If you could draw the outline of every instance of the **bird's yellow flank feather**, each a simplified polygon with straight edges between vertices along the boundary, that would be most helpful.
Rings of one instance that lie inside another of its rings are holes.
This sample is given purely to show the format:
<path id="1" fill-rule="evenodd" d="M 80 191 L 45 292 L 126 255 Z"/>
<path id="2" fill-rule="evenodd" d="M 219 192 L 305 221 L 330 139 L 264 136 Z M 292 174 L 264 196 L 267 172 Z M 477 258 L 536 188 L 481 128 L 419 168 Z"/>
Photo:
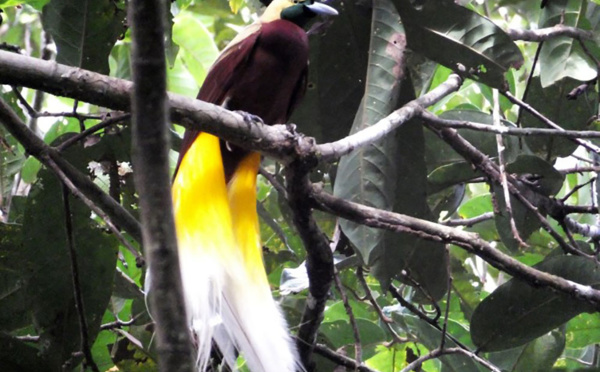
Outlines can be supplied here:
<path id="1" fill-rule="evenodd" d="M 263 266 L 258 217 L 256 211 L 256 176 L 260 162 L 260 153 L 250 153 L 240 162 L 230 182 L 226 185 L 219 142 L 218 138 L 207 133 L 201 133 L 190 148 L 183 159 L 172 189 L 177 233 L 178 240 L 182 250 L 198 251 L 197 254 L 218 259 L 222 265 L 235 267 L 237 263 L 243 266 L 252 280 L 265 284 L 266 278 Z"/>

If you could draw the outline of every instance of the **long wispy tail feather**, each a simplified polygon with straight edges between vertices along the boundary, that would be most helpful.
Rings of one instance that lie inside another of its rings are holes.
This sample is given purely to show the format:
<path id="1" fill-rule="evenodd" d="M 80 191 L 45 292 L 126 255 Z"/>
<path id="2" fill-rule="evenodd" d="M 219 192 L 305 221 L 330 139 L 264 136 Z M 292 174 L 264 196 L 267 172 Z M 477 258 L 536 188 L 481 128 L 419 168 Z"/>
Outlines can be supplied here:
<path id="1" fill-rule="evenodd" d="M 209 362 L 212 340 L 216 343 L 223 355 L 224 361 L 235 370 L 236 349 L 240 351 L 250 369 L 254 372 L 293 372 L 300 368 L 295 347 L 289 336 L 286 323 L 277 304 L 273 301 L 263 264 L 256 207 L 256 175 L 260 160 L 260 154 L 251 153 L 242 160 L 229 184 L 225 183 L 219 138 L 206 133 L 201 133 L 186 153 L 181 163 L 173 185 L 173 197 L 183 285 L 190 325 L 198 344 L 198 370 L 203 371 Z"/>

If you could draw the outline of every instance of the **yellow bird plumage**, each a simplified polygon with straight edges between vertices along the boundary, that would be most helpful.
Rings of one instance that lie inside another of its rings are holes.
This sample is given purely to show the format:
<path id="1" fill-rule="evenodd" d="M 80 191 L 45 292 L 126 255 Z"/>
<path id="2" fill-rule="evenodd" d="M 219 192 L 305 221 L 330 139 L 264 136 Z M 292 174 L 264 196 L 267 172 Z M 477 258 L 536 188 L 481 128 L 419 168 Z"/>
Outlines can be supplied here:
<path id="1" fill-rule="evenodd" d="M 235 370 L 238 350 L 252 372 L 291 372 L 301 369 L 294 343 L 289 335 L 284 317 L 272 297 L 263 262 L 256 205 L 256 177 L 260 162 L 260 155 L 225 143 L 211 134 L 187 131 L 172 189 L 181 270 L 188 317 L 198 348 L 198 364 L 201 371 L 207 367 L 214 342 L 222 354 L 224 362 Z M 304 91 L 308 59 L 308 40 L 301 27 L 308 18 L 319 12 L 336 14 L 334 9 L 312 1 L 274 0 L 259 20 L 244 31 L 224 50 L 209 72 L 198 98 L 236 110 L 242 110 L 261 117 L 268 124 L 285 123 Z"/>

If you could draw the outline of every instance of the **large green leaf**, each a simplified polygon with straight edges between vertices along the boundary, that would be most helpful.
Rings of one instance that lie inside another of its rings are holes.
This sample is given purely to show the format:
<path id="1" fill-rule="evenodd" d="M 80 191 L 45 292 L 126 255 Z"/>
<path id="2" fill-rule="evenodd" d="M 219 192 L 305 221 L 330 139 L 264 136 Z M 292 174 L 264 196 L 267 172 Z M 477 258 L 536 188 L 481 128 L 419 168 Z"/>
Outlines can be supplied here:
<path id="1" fill-rule="evenodd" d="M 475 344 L 481 349 L 487 351 L 495 351 L 508 349 L 522 345 L 554 329 L 580 313 L 587 312 L 593 312 L 594 308 L 589 304 L 562 293 L 555 292 L 547 288 L 536 288 L 522 280 L 514 278 L 499 287 L 491 294 L 481 302 L 474 312 L 471 323 L 471 335 Z M 595 262 L 582 257 L 572 256 L 557 256 L 548 259 L 534 266 L 536 269 L 556 275 L 583 285 L 587 285 L 600 288 L 600 271 Z"/>
<path id="2" fill-rule="evenodd" d="M 568 77 L 544 89 L 538 76 L 531 81 L 526 99 L 527 103 L 536 108 L 543 115 L 566 130 L 585 130 L 589 118 L 597 113 L 598 103 L 598 94 L 594 91 L 589 89 L 575 100 L 566 99 L 567 94 L 581 83 Z M 558 157 L 565 157 L 569 155 L 579 146 L 572 141 L 564 138 L 535 136 L 526 137 L 526 143 L 534 153 L 551 162 Z M 548 127 L 523 109 L 521 123 L 523 127 L 546 128 Z"/>
<path id="3" fill-rule="evenodd" d="M 65 211 L 63 207 L 62 187 L 53 173 L 45 169 L 40 172 L 38 181 L 32 188 L 25 211 L 23 235 L 23 248 L 19 253 L 22 271 L 26 281 L 26 292 L 29 298 L 34 324 L 40 335 L 43 356 L 57 369 L 76 351 L 80 351 L 80 330 L 77 312 L 74 301 L 72 275 L 69 251 L 66 238 L 65 219 Z M 80 201 L 70 196 L 74 243 L 77 254 L 77 262 L 90 344 L 95 339 L 112 291 L 112 286 L 116 261 L 116 240 L 104 233 L 90 217 L 90 210 Z M 67 158 L 81 170 L 85 170 L 88 163 L 86 155 L 81 147 L 74 147 L 69 150 Z"/>
<path id="4" fill-rule="evenodd" d="M 519 372 L 543 372 L 550 371 L 552 367 L 565 348 L 565 335 L 564 330 L 556 329 L 534 340 L 523 346 L 499 352 L 488 353 L 487 357 L 490 362 L 499 368 L 504 371 Z"/>
<path id="5" fill-rule="evenodd" d="M 42 19 L 45 30 L 50 33 L 57 46 L 58 51 L 56 61 L 65 64 L 90 70 L 104 74 L 109 74 L 108 57 L 113 46 L 119 37 L 125 30 L 124 22 L 126 13 L 117 2 L 110 0 L 52 0 L 43 8 Z"/>
<path id="6" fill-rule="evenodd" d="M 333 193 L 340 197 L 376 207 L 431 219 L 426 200 L 422 126 L 413 120 L 381 141 L 366 148 L 359 149 L 342 158 L 339 165 Z M 403 56 L 405 44 L 404 33 L 393 5 L 387 0 L 374 1 L 371 48 L 365 93 L 351 132 L 356 132 L 374 124 L 397 108 L 414 97 L 410 80 L 404 74 Z M 393 276 L 405 269 L 434 298 L 439 298 L 445 291 L 445 271 L 439 267 L 445 263 L 443 245 L 422 241 L 407 234 L 395 234 L 341 220 L 340 226 L 367 265 L 372 266 L 374 276 L 386 285 Z"/>
<path id="7" fill-rule="evenodd" d="M 549 39 L 543 43 L 539 57 L 541 86 L 545 88 L 558 82 L 565 77 L 580 81 L 590 81 L 597 77 L 597 68 L 595 64 L 586 54 L 579 41 L 572 37 L 562 36 Z M 586 1 L 576 0 L 551 0 L 544 9 L 539 23 L 541 27 L 551 27 L 558 24 L 575 27 L 586 30 L 591 29 L 590 24 L 586 17 Z"/>
<path id="8" fill-rule="evenodd" d="M 302 102 L 295 111 L 290 121 L 299 125 L 300 131 L 316 138 L 320 143 L 339 139 L 346 136 L 349 132 L 356 114 L 356 110 L 364 94 L 365 78 L 367 67 L 371 21 L 370 1 L 366 2 L 348 1 L 338 8 L 339 14 L 328 27 L 325 34 L 313 33 L 310 38 L 310 60 L 308 81 L 306 94 Z"/>
<path id="9" fill-rule="evenodd" d="M 393 7 L 387 0 L 376 0 L 373 12 L 373 33 L 366 87 L 363 100 L 356 115 L 351 132 L 355 133 L 374 124 L 397 108 L 400 89 L 400 80 L 403 76 L 404 70 L 402 59 L 405 45 L 403 31 Z M 365 148 L 358 149 L 340 159 L 334 190 L 334 194 L 339 197 L 383 209 L 392 210 L 395 200 L 395 189 L 397 185 L 397 141 L 392 134 L 385 139 Z M 384 230 L 370 228 L 344 220 L 340 224 L 344 232 L 368 266 L 374 263 L 371 253 L 375 247 L 383 243 Z"/>
<path id="10" fill-rule="evenodd" d="M 523 57 L 519 49 L 507 34 L 501 29 L 488 19 L 457 4 L 452 0 L 424 1 L 415 6 L 411 0 L 394 0 L 406 29 L 409 47 L 414 50 L 439 63 L 466 76 L 484 83 L 490 86 L 502 89 L 507 87 L 504 76 L 505 72 L 511 67 L 519 68 L 523 62 Z"/>

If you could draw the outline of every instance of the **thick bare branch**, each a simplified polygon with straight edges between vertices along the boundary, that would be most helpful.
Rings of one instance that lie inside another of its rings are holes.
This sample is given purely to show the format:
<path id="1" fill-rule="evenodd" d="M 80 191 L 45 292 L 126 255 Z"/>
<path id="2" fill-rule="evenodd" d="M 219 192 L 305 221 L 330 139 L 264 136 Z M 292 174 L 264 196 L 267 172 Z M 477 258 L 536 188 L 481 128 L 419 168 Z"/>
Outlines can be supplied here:
<path id="1" fill-rule="evenodd" d="M 129 18 L 132 23 L 132 65 L 134 88 L 132 96 L 132 125 L 134 178 L 139 197 L 145 255 L 148 261 L 151 278 L 150 287 L 150 306 L 156 325 L 156 346 L 160 371 L 170 371 L 192 372 L 196 369 L 183 294 L 170 189 L 168 116 L 166 86 L 166 66 L 164 50 L 164 22 L 166 9 L 164 0 L 132 0 L 129 5 Z"/>
<path id="2" fill-rule="evenodd" d="M 454 244 L 480 257 L 494 267 L 535 286 L 552 288 L 580 300 L 584 300 L 593 305 L 596 309 L 600 309 L 600 291 L 588 286 L 579 284 L 532 268 L 499 251 L 486 241 L 480 238 L 477 234 L 463 231 L 432 222 L 396 213 L 380 210 L 334 197 L 315 187 L 312 197 L 315 203 L 315 207 L 352 221 L 372 227 L 396 231 L 406 232 L 430 240 Z"/>

